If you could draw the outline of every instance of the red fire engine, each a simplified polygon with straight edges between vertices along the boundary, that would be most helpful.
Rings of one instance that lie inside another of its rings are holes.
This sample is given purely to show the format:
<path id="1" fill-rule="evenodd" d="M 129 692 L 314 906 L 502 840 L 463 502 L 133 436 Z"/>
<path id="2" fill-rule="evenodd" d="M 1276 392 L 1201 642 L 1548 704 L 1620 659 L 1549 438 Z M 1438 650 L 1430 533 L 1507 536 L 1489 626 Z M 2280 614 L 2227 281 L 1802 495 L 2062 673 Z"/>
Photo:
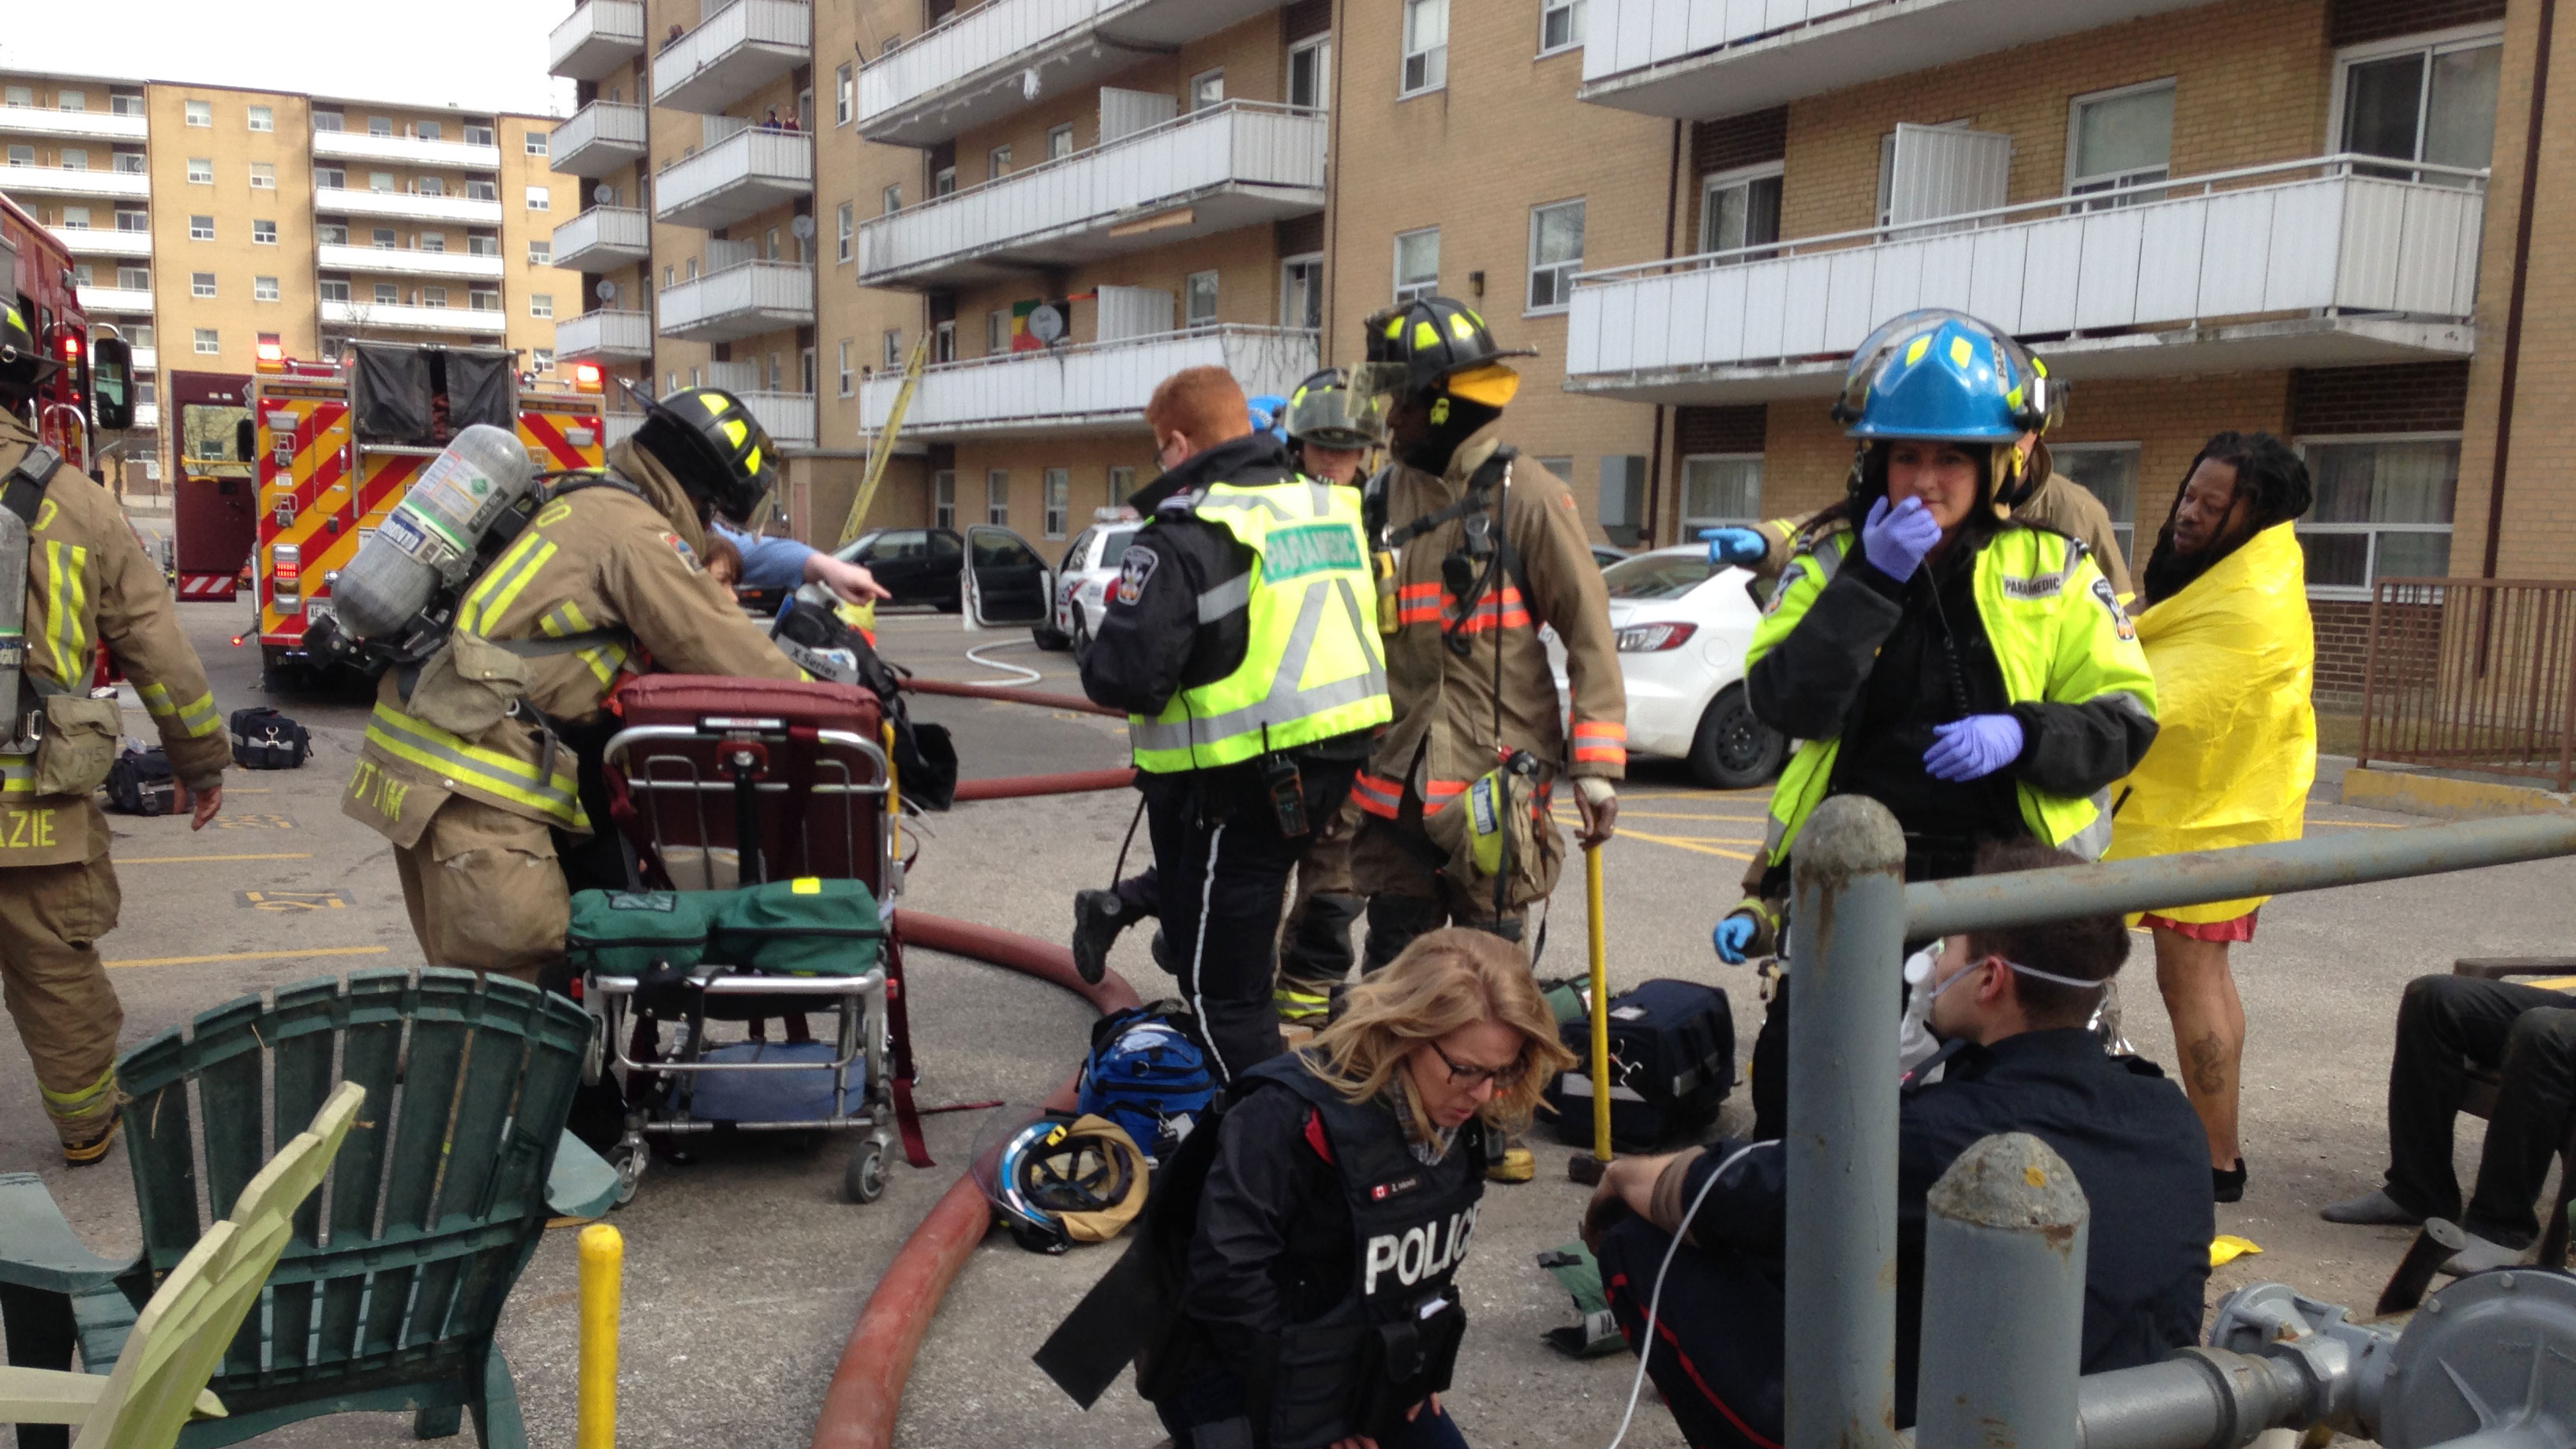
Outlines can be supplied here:
<path id="1" fill-rule="evenodd" d="M 96 438 L 88 407 L 88 322 L 80 306 L 71 254 L 32 215 L 4 196 L 0 196 L 0 262 L 13 262 L 2 275 L 9 277 L 11 298 L 38 345 L 64 363 L 40 388 L 34 425 L 42 441 L 78 470 L 87 471 L 97 460 Z"/>

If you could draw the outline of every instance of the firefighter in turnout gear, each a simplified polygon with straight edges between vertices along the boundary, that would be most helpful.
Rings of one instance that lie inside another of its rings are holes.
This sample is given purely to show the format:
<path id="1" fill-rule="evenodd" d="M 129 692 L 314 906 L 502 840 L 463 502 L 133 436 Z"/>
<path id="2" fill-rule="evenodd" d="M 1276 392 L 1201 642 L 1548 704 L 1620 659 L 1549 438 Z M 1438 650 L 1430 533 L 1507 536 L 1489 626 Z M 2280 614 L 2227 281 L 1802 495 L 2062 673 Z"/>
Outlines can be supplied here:
<path id="1" fill-rule="evenodd" d="M 711 516 L 743 522 L 775 481 L 773 444 L 740 400 L 718 389 L 689 389 L 647 406 L 644 426 L 608 454 L 608 468 L 558 487 L 512 544 L 463 590 L 443 660 L 386 674 L 342 808 L 393 843 L 405 901 L 427 962 L 530 979 L 562 960 L 570 888 L 625 885 L 612 838 L 591 839 L 606 799 L 598 755 L 610 728 L 601 706 L 622 675 L 655 671 L 791 679 L 803 676 L 701 565 Z"/>
<path id="2" fill-rule="evenodd" d="M 230 744 L 200 661 L 182 634 L 168 587 L 108 491 L 44 449 L 21 414 L 49 368 L 16 310 L 0 302 L 0 499 L 11 517 L 0 520 L 0 574 L 0 586 L 24 602 L 21 615 L 0 606 L 0 854 L 0 983 L 69 1164 L 95 1163 L 109 1150 L 120 1100 L 114 1064 L 123 1011 L 94 944 L 116 925 L 121 895 L 109 856 L 111 834 L 92 793 L 104 780 L 124 732 L 117 701 L 89 697 L 97 648 L 103 642 L 155 724 L 175 777 L 195 797 L 192 828 L 201 829 L 218 814 Z"/>
<path id="3" fill-rule="evenodd" d="M 1217 1073 L 1228 1082 L 1282 1050 L 1271 994 L 1276 936 L 1288 874 L 1342 804 L 1374 729 L 1389 717 L 1382 651 L 1369 619 L 1370 578 L 1358 496 L 1351 490 L 1298 477 L 1276 439 L 1251 430 L 1241 389 L 1220 367 L 1178 372 L 1158 386 L 1146 410 L 1165 472 L 1130 501 L 1149 521 L 1126 552 L 1081 676 L 1092 701 L 1125 710 L 1155 853 L 1156 908 L 1174 969 Z"/>
<path id="4" fill-rule="evenodd" d="M 1566 483 L 1489 432 L 1519 385 L 1500 350 L 1474 311 L 1438 296 L 1375 315 L 1366 325 L 1368 361 L 1356 381 L 1362 392 L 1389 397 L 1390 462 L 1368 483 L 1367 502 L 1395 717 L 1353 788 L 1363 819 L 1351 862 L 1357 890 L 1369 898 L 1365 969 L 1379 969 L 1422 932 L 1453 922 L 1521 940 L 1528 906 L 1553 890 L 1564 849 L 1548 811 L 1561 779 L 1571 779 L 1586 849 L 1610 837 L 1625 759 L 1624 690 L 1600 571 Z M 1541 626 L 1553 626 L 1565 649 L 1572 699 L 1570 736 L 1562 722 Z"/>

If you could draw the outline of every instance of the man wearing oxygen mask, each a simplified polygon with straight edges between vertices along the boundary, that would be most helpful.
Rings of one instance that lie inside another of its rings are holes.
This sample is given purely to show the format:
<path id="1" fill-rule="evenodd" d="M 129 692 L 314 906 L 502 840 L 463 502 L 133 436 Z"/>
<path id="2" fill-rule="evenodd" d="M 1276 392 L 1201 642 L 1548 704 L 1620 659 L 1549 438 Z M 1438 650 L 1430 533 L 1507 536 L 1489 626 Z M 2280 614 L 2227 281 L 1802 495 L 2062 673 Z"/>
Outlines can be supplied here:
<path id="1" fill-rule="evenodd" d="M 1958 1156 L 1987 1135 L 2025 1131 L 2064 1157 L 2090 1202 L 2081 1368 L 2087 1374 L 2153 1363 L 2198 1341 L 2214 1224 L 2203 1131 L 2185 1095 L 2149 1061 L 2108 1056 L 2086 1023 L 2130 950 L 2121 916 L 2109 914 L 1949 937 L 1924 983 L 1940 1051 L 1906 1077 L 1899 1108 L 1896 1372 L 1898 1428 L 1914 1423 L 1927 1193 Z M 1783 1258 L 1788 1246 L 1785 1158 L 1777 1142 L 1721 1142 L 1699 1150 L 1611 1162 L 1585 1216 L 1584 1237 L 1598 1255 L 1613 1311 L 1630 1346 L 1648 1345 L 1646 1367 L 1693 1446 L 1775 1447 L 1783 1437 Z M 2082 863 L 2081 856 L 2025 838 L 1987 843 L 1975 855 L 1978 875 Z"/>

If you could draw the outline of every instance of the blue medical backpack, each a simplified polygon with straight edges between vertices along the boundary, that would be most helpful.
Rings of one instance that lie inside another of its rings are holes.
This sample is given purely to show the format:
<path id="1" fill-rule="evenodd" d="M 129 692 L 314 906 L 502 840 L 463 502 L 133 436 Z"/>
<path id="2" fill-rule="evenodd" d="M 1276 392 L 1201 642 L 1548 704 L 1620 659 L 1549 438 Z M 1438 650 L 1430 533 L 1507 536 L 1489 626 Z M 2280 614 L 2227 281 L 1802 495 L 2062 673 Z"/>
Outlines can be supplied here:
<path id="1" fill-rule="evenodd" d="M 1111 1014 L 1097 1022 L 1078 1086 L 1077 1112 L 1102 1116 L 1116 1123 L 1156 1162 L 1169 1155 L 1212 1101 L 1217 1087 L 1203 1051 L 1187 1030 L 1172 1019 L 1174 1003 L 1153 1003 Z"/>

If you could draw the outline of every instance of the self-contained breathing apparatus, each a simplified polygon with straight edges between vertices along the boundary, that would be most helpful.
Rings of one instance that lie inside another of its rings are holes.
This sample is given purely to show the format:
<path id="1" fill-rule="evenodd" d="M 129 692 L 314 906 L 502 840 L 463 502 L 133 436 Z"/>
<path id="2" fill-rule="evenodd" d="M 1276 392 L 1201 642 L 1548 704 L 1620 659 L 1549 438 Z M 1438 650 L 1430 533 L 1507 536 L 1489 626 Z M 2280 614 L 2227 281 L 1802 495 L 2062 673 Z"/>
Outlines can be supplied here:
<path id="1" fill-rule="evenodd" d="M 41 446 L 31 449 L 0 481 L 0 707 L 8 711 L 0 726 L 0 752 L 21 753 L 32 750 L 43 733 L 42 712 L 31 707 L 25 687 L 26 605 L 31 533 L 47 487 L 62 461 L 52 450 Z"/>

